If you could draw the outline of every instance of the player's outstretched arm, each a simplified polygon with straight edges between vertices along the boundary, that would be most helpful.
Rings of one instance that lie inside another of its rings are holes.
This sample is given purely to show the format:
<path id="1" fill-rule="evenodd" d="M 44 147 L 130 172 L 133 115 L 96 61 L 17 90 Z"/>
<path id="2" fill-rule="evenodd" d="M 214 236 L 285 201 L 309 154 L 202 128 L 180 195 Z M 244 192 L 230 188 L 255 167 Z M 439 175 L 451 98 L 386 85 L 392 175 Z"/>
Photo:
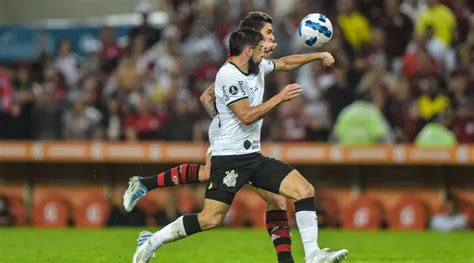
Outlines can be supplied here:
<path id="1" fill-rule="evenodd" d="M 317 60 L 321 60 L 324 66 L 328 67 L 333 65 L 335 61 L 331 53 L 327 52 L 314 52 L 316 53 L 304 54 L 299 54 L 287 56 L 277 59 L 272 60 L 275 65 L 275 71 L 290 71 L 298 68 L 306 64 Z"/>
<path id="2" fill-rule="evenodd" d="M 213 118 L 217 115 L 217 111 L 215 107 L 215 93 L 214 84 L 213 84 L 205 90 L 201 95 L 199 99 L 202 105 L 210 117 Z"/>
<path id="3" fill-rule="evenodd" d="M 234 113 L 244 124 L 249 125 L 256 121 L 260 119 L 270 112 L 280 104 L 286 101 L 288 101 L 300 95 L 302 90 L 300 85 L 296 84 L 290 84 L 284 87 L 279 93 L 260 105 L 254 106 L 250 106 L 250 103 L 248 99 L 242 99 L 235 102 L 229 105 L 230 108 Z"/>

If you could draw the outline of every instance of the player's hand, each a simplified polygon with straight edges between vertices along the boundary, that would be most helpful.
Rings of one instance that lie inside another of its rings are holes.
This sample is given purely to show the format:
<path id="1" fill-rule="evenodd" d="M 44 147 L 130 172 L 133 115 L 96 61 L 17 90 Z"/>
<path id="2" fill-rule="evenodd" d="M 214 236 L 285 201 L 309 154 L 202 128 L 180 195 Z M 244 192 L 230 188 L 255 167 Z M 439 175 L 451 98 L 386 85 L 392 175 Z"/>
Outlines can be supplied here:
<path id="1" fill-rule="evenodd" d="M 271 54 L 275 49 L 277 45 L 278 44 L 274 42 L 274 43 L 270 45 L 264 46 L 264 56 L 265 58 L 269 58 Z"/>
<path id="2" fill-rule="evenodd" d="M 296 83 L 294 83 L 292 84 L 286 85 L 279 93 L 278 95 L 280 98 L 282 102 L 291 100 L 292 99 L 300 95 L 302 91 L 302 89 L 300 85 Z"/>
<path id="3" fill-rule="evenodd" d="M 328 67 L 332 67 L 335 62 L 335 60 L 331 53 L 327 52 L 321 52 L 321 54 L 320 54 L 323 66 Z"/>

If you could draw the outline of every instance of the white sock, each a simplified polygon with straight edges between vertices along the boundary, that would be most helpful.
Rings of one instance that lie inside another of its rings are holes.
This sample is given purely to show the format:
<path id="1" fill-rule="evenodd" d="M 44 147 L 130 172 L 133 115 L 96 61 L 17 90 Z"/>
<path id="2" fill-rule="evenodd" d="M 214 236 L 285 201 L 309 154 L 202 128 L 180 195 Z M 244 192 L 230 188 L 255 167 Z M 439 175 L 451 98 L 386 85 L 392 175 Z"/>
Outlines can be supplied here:
<path id="1" fill-rule="evenodd" d="M 177 219 L 171 223 L 167 225 L 162 229 L 161 230 L 154 233 L 149 239 L 152 245 L 155 249 L 162 245 L 163 244 L 175 241 L 183 238 L 187 236 L 184 227 L 183 220 L 183 216 L 182 216 Z"/>
<path id="2" fill-rule="evenodd" d="M 317 242 L 318 236 L 318 227 L 317 216 L 315 211 L 300 211 L 295 213 L 296 221 L 301 237 L 304 249 L 305 255 L 305 259 L 315 251 L 320 249 Z"/>

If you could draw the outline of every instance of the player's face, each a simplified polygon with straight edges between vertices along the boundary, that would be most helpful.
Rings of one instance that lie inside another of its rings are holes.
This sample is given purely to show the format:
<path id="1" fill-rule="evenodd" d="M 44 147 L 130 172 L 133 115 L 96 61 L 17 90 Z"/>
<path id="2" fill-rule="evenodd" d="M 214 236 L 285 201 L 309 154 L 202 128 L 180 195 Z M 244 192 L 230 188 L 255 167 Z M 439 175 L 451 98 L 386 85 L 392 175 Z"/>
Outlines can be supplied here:
<path id="1" fill-rule="evenodd" d="M 273 33 L 272 23 L 266 23 L 263 27 L 260 32 L 262 35 L 264 39 L 264 57 L 268 59 L 271 55 L 271 54 L 276 47 L 277 45 L 275 37 Z"/>

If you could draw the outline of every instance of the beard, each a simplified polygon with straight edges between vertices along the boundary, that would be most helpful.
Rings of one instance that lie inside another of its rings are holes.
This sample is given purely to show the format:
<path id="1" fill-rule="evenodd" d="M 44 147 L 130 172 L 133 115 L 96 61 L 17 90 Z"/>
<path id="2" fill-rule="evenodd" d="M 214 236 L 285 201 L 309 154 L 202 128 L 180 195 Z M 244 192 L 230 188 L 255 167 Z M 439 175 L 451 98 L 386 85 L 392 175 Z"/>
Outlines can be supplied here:
<path id="1" fill-rule="evenodd" d="M 260 70 L 259 66 L 260 62 L 259 63 L 255 63 L 251 57 L 249 61 L 248 60 L 248 65 L 249 73 L 251 74 L 258 75 L 259 73 L 259 68 Z"/>

